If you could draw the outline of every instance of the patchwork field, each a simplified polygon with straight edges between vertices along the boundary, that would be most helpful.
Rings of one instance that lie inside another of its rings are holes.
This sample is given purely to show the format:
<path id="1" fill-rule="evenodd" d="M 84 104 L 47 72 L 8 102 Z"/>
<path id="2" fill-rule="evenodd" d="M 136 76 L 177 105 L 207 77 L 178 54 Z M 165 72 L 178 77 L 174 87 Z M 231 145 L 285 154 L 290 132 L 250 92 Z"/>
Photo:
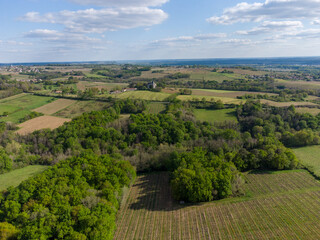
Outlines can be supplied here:
<path id="1" fill-rule="evenodd" d="M 71 119 L 62 118 L 51 116 L 42 116 L 35 118 L 22 123 L 18 125 L 21 128 L 15 132 L 21 135 L 24 135 L 30 133 L 37 130 L 49 128 L 49 129 L 53 129 L 57 128 L 67 122 L 71 121 Z"/>
<path id="2" fill-rule="evenodd" d="M 51 103 L 45 105 L 39 108 L 34 109 L 33 111 L 42 113 L 48 115 L 54 114 L 55 113 L 75 103 L 77 101 L 66 99 L 59 99 Z"/>
<path id="3" fill-rule="evenodd" d="M 18 123 L 19 119 L 23 118 L 24 116 L 28 114 L 34 109 L 38 108 L 51 102 L 55 100 L 55 98 L 49 97 L 37 96 L 29 94 L 21 94 L 14 96 L 0 100 L 0 113 L 2 113 L 6 110 L 10 114 L 6 117 L 1 118 L 1 120 L 6 121 L 17 123 Z"/>
<path id="4" fill-rule="evenodd" d="M 172 200 L 169 185 L 169 174 L 165 173 L 144 175 L 140 176 L 130 190 L 126 199 L 119 212 L 116 223 L 117 227 L 114 238 L 115 240 L 130 239 L 320 239 L 319 229 L 320 225 L 320 183 L 305 171 L 285 171 L 278 173 L 259 173 L 247 175 L 247 190 L 248 194 L 246 197 L 232 198 L 214 202 L 194 205 L 179 204 Z"/>
<path id="5" fill-rule="evenodd" d="M 214 122 L 231 121 L 237 121 L 236 115 L 235 113 L 235 109 L 227 109 L 215 110 L 199 109 L 195 109 L 194 112 L 194 114 L 198 120 L 210 122 Z"/>
<path id="6" fill-rule="evenodd" d="M 11 171 L 11 172 L 3 174 L 0 175 L 0 191 L 4 190 L 10 186 L 16 187 L 17 186 L 23 181 L 35 175 L 40 173 L 48 168 L 48 166 L 34 165 L 30 166 L 27 166 L 27 167 Z"/>
<path id="7" fill-rule="evenodd" d="M 308 146 L 306 147 L 297 148 L 293 149 L 293 150 L 295 154 L 305 166 L 317 176 L 320 177 L 320 146 Z"/>
<path id="8" fill-rule="evenodd" d="M 74 103 L 63 109 L 55 113 L 54 115 L 60 117 L 69 118 L 73 118 L 81 115 L 82 113 L 87 112 L 103 110 L 107 109 L 110 105 L 111 104 L 106 102 L 84 101 L 75 101 Z"/>

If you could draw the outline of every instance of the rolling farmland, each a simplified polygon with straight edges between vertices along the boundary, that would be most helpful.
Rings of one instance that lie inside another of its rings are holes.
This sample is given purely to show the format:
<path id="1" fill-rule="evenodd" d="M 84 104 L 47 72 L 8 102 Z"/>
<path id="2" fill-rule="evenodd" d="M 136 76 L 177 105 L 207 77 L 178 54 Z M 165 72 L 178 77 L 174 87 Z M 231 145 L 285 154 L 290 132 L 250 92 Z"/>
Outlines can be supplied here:
<path id="1" fill-rule="evenodd" d="M 38 108 L 34 109 L 33 111 L 42 113 L 48 115 L 49 115 L 53 114 L 67 107 L 76 102 L 77 101 L 66 99 L 59 99 L 55 101 L 51 103 L 50 103 Z"/>
<path id="2" fill-rule="evenodd" d="M 247 196 L 227 199 L 209 203 L 202 203 L 195 205 L 179 204 L 172 200 L 168 183 L 169 179 L 168 173 L 152 174 L 140 176 L 129 192 L 126 201 L 122 206 L 117 219 L 117 228 L 114 238 L 118 240 L 125 239 L 319 239 L 320 235 L 319 229 L 320 225 L 320 183 L 305 171 L 286 171 L 273 174 L 269 172 L 252 174 L 247 174 Z"/>
<path id="3" fill-rule="evenodd" d="M 23 118 L 24 116 L 28 114 L 34 109 L 38 108 L 51 102 L 55 99 L 51 97 L 46 97 L 38 96 L 27 94 L 20 94 L 15 96 L 14 96 L 0 100 L 0 113 L 3 113 L 3 111 L 8 111 L 8 116 L 6 117 L 1 118 L 1 120 L 17 123 L 18 123 L 19 119 Z"/>

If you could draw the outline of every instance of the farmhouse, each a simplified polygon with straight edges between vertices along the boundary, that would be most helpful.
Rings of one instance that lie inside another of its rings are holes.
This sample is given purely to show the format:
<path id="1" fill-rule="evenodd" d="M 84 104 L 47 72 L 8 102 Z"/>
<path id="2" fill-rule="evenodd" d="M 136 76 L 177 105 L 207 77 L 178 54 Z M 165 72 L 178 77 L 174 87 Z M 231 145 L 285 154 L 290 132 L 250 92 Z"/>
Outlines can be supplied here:
<path id="1" fill-rule="evenodd" d="M 153 80 L 152 82 L 148 83 L 147 87 L 150 89 L 155 89 L 157 85 Z"/>

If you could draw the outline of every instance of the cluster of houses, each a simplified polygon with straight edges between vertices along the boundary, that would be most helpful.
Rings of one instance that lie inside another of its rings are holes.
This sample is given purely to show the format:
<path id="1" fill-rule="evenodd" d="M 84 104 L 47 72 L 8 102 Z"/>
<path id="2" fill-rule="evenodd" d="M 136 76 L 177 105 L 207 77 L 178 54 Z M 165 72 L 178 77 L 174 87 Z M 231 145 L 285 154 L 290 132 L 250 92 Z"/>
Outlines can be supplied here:
<path id="1" fill-rule="evenodd" d="M 16 66 L 12 65 L 8 67 L 5 69 L 9 72 L 26 73 L 40 73 L 40 70 L 38 68 L 34 67 L 18 66 Z"/>

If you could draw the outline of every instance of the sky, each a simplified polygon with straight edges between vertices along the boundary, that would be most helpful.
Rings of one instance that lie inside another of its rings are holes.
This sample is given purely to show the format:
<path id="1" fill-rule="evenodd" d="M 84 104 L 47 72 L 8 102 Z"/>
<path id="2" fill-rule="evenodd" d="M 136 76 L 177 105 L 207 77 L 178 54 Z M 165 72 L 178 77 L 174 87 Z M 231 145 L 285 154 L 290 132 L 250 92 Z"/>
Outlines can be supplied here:
<path id="1" fill-rule="evenodd" d="M 44 0 L 0 0 L 0 63 L 26 62 L 93 61 L 168 59 L 221 58 L 287 57 L 300 56 L 320 56 L 320 0 L 249 0 L 245 1 L 231 0 Z"/>

